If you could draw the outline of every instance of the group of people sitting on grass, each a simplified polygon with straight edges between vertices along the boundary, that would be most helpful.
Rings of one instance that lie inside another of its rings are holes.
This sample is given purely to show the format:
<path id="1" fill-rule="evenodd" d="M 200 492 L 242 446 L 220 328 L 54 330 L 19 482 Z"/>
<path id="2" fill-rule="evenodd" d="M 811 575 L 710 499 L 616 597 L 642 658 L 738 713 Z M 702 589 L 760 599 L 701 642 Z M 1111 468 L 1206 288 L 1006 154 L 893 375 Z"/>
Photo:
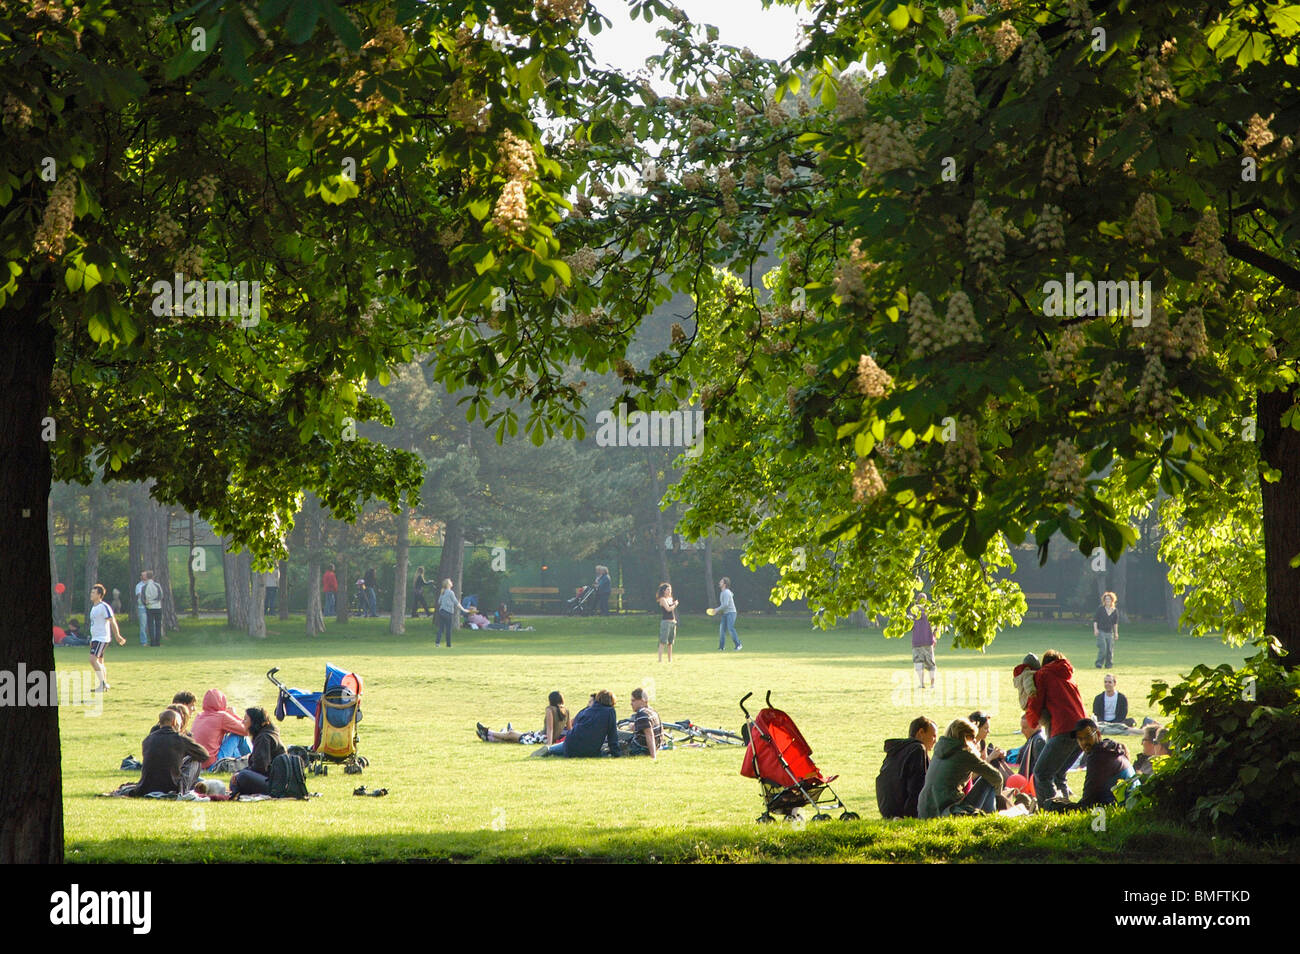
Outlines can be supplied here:
<path id="1" fill-rule="evenodd" d="M 196 699 L 192 692 L 178 692 L 169 706 L 163 710 L 142 743 L 141 780 L 121 790 L 124 795 L 144 796 L 154 793 L 183 795 L 192 792 L 216 800 L 224 800 L 242 795 L 267 794 L 271 762 L 285 751 L 277 727 L 262 707 L 247 707 L 241 720 L 227 703 L 225 693 L 212 688 L 204 694 L 202 711 L 195 717 Z M 199 776 L 201 772 L 212 770 L 221 758 L 223 751 L 241 751 L 247 751 L 246 765 L 234 773 L 228 785 L 219 779 Z"/>
<path id="2" fill-rule="evenodd" d="M 532 754 L 536 756 L 562 756 L 572 758 L 633 755 L 647 755 L 654 760 L 663 745 L 662 722 L 657 712 L 650 706 L 645 689 L 635 688 L 631 695 L 632 716 L 627 720 L 628 730 L 619 729 L 615 695 L 607 689 L 592 693 L 587 706 L 571 718 L 560 691 L 550 693 L 542 731 L 519 733 L 508 724 L 505 731 L 492 731 L 481 723 L 476 723 L 476 732 L 482 741 L 530 744 L 539 746 Z"/>
<path id="3" fill-rule="evenodd" d="M 885 746 L 886 757 L 876 781 L 878 806 L 883 818 L 930 818 L 979 813 L 1084 810 L 1116 804 L 1116 783 L 1151 772 L 1151 759 L 1169 754 L 1167 732 L 1155 723 L 1143 728 L 1143 755 L 1133 764 L 1123 743 L 1102 736 L 1099 724 L 1120 732 L 1135 723 L 1127 715 L 1127 704 L 1112 675 L 1105 676 L 1105 690 L 1094 699 L 1094 718 L 1087 718 L 1069 660 L 1057 650 L 1048 650 L 1040 660 L 1031 653 L 1012 673 L 1024 711 L 1019 725 L 1026 742 L 1010 756 L 988 741 L 990 716 L 978 711 L 950 723 L 941 737 L 935 722 L 921 715 L 910 723 L 907 738 L 887 740 Z M 1081 798 L 1074 802 L 1065 775 L 1082 758 L 1086 771 Z"/>

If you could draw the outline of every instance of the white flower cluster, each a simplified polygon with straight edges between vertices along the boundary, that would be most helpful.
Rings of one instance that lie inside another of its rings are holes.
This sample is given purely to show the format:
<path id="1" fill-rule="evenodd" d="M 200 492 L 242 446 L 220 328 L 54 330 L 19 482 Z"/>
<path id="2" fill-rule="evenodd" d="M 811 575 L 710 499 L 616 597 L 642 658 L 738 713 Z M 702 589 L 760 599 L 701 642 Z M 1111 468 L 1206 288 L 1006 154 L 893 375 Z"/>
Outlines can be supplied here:
<path id="1" fill-rule="evenodd" d="M 1056 445 L 1052 460 L 1048 466 L 1044 491 L 1049 498 L 1057 500 L 1072 500 L 1083 494 L 1085 487 L 1085 476 L 1083 472 L 1083 459 L 1072 442 L 1060 439 Z"/>
<path id="2" fill-rule="evenodd" d="M 960 290 L 953 293 L 949 298 L 946 309 L 945 338 L 948 346 L 965 343 L 979 344 L 982 340 L 982 335 L 976 322 L 972 303 L 965 292 Z"/>
<path id="3" fill-rule="evenodd" d="M 950 38 L 955 32 L 959 23 L 959 18 L 957 12 L 952 8 L 941 8 L 938 13 L 939 17 L 944 22 L 947 34 Z"/>
<path id="4" fill-rule="evenodd" d="M 201 278 L 204 273 L 203 253 L 198 246 L 191 245 L 181 250 L 175 258 L 174 266 L 176 271 L 193 278 Z"/>
<path id="5" fill-rule="evenodd" d="M 75 215 L 75 202 L 77 191 L 77 177 L 70 171 L 65 171 L 58 179 L 47 202 L 42 221 L 34 238 L 34 251 L 54 258 L 63 254 L 65 242 L 71 233 Z"/>
<path id="6" fill-rule="evenodd" d="M 570 267 L 574 275 L 578 277 L 584 277 L 593 273 L 597 267 L 598 259 L 596 252 L 588 246 L 583 246 L 569 256 L 565 260 Z"/>
<path id="7" fill-rule="evenodd" d="M 1046 355 L 1047 367 L 1041 377 L 1044 384 L 1059 385 L 1074 378 L 1079 368 L 1078 356 L 1085 342 L 1085 337 L 1080 327 L 1072 326 L 1063 331 L 1053 348 Z"/>
<path id="8" fill-rule="evenodd" d="M 959 122 L 965 119 L 978 119 L 981 114 L 981 107 L 976 97 L 969 73 L 962 66 L 952 68 L 944 99 L 944 116 L 950 121 Z"/>
<path id="9" fill-rule="evenodd" d="M 1155 305 L 1152 310 L 1150 323 L 1144 327 L 1135 327 L 1134 338 L 1145 344 L 1150 352 L 1166 359 L 1179 358 L 1180 350 L 1169 321 L 1167 310 L 1164 305 Z"/>
<path id="10" fill-rule="evenodd" d="M 565 324 L 571 327 L 589 327 L 600 324 L 606 316 L 602 309 L 597 308 L 592 310 L 568 313 L 564 318 Z"/>
<path id="11" fill-rule="evenodd" d="M 1257 113 L 1251 116 L 1247 124 L 1246 133 L 1243 142 L 1243 148 L 1246 155 L 1258 158 L 1259 152 L 1275 140 L 1275 136 L 1269 127 L 1276 114 L 1271 114 L 1266 120 Z"/>
<path id="12" fill-rule="evenodd" d="M 978 343 L 983 339 L 976 323 L 972 303 L 964 291 L 956 291 L 949 297 L 944 319 L 940 320 L 927 296 L 919 291 L 911 299 L 908 321 L 909 343 L 915 356 L 922 358 L 965 343 Z"/>
<path id="13" fill-rule="evenodd" d="M 865 118 L 866 112 L 865 103 L 857 86 L 850 77 L 842 77 L 838 80 L 835 109 L 837 118 L 842 122 L 851 123 Z"/>
<path id="14" fill-rule="evenodd" d="M 1163 362 L 1158 354 L 1153 353 L 1148 356 L 1137 395 L 1137 408 L 1149 419 L 1155 420 L 1170 415 L 1174 410 L 1173 400 L 1168 390 L 1167 378 Z"/>
<path id="15" fill-rule="evenodd" d="M 192 183 L 189 190 L 190 196 L 196 200 L 204 207 L 210 206 L 215 197 L 219 183 L 218 178 L 210 174 L 205 174 Z"/>
<path id="16" fill-rule="evenodd" d="M 537 174 L 537 166 L 532 145 L 507 129 L 501 135 L 497 144 L 498 166 L 502 174 L 508 178 L 494 207 L 492 221 L 497 228 L 505 232 L 522 233 L 528 226 L 527 188 Z"/>
<path id="17" fill-rule="evenodd" d="M 777 171 L 780 178 L 783 183 L 790 183 L 795 177 L 795 175 L 789 155 L 783 152 L 779 154 L 777 164 Z"/>
<path id="18" fill-rule="evenodd" d="M 1175 327 L 1173 337 L 1182 357 L 1189 361 L 1201 360 L 1209 356 L 1208 340 L 1205 328 L 1203 309 L 1199 306 L 1193 305 L 1186 310 Z"/>
<path id="19" fill-rule="evenodd" d="M 765 117 L 769 124 L 774 127 L 781 127 L 789 117 L 784 108 L 773 98 L 768 98 L 764 113 Z"/>
<path id="20" fill-rule="evenodd" d="M 735 177 L 729 170 L 723 170 L 718 179 L 718 185 L 722 198 L 724 212 L 727 217 L 733 219 L 740 215 L 740 208 L 735 196 L 737 184 Z"/>
<path id="21" fill-rule="evenodd" d="M 567 20 L 573 23 L 580 23 L 584 19 L 586 7 L 586 0 L 535 0 L 535 10 L 540 19 Z"/>
<path id="22" fill-rule="evenodd" d="M 885 485 L 873 461 L 866 458 L 858 458 L 852 482 L 854 500 L 860 503 L 875 498 L 885 492 Z"/>
<path id="23" fill-rule="evenodd" d="M 28 18 L 46 17 L 55 22 L 62 22 L 64 15 L 63 0 L 33 0 L 32 7 L 28 12 Z"/>
<path id="24" fill-rule="evenodd" d="M 447 111 L 448 117 L 453 123 L 462 127 L 468 132 L 481 133 L 487 129 L 489 107 L 485 99 L 470 92 L 463 76 L 459 76 L 448 89 L 448 98 Z"/>
<path id="25" fill-rule="evenodd" d="M 1151 193 L 1142 193 L 1135 202 L 1135 206 L 1126 226 L 1125 236 L 1129 242 L 1149 248 L 1155 246 L 1163 237 L 1154 197 Z"/>
<path id="26" fill-rule="evenodd" d="M 886 396 L 893 385 L 893 379 L 889 374 L 879 367 L 871 356 L 864 354 L 860 356 L 856 379 L 857 389 L 865 396 L 873 398 L 882 398 Z"/>
<path id="27" fill-rule="evenodd" d="M 975 423 L 971 417 L 962 417 L 957 423 L 955 440 L 947 441 L 944 446 L 943 461 L 943 468 L 950 486 L 960 487 L 965 479 L 977 472 L 981 464 L 981 457 Z"/>
<path id="28" fill-rule="evenodd" d="M 1048 75 L 1050 67 L 1050 60 L 1044 44 L 1036 30 L 1032 30 L 1025 35 L 1018 65 L 1018 77 L 1021 83 L 1026 86 L 1031 86 L 1037 79 L 1044 78 Z"/>
<path id="29" fill-rule="evenodd" d="M 5 125 L 10 125 L 19 130 L 24 130 L 30 127 L 32 120 L 32 111 L 28 105 L 11 94 L 6 94 L 3 105 L 3 115 Z"/>
<path id="30" fill-rule="evenodd" d="M 978 263 L 996 263 L 1003 260 L 1005 252 L 1005 241 L 1002 229 L 983 199 L 977 199 L 972 204 L 966 224 L 966 240 L 967 252 L 972 261 Z"/>
<path id="31" fill-rule="evenodd" d="M 703 188 L 704 184 L 704 179 L 699 173 L 690 172 L 683 175 L 681 181 L 682 186 L 688 191 L 697 192 Z"/>
<path id="32" fill-rule="evenodd" d="M 1021 37 L 1013 23 L 1009 20 L 1004 20 L 999 25 L 985 45 L 991 45 L 994 54 L 998 62 L 1004 62 L 1014 53 L 1021 43 Z"/>
<path id="33" fill-rule="evenodd" d="M 168 248 L 175 248 L 182 232 L 182 227 L 167 212 L 159 212 L 155 221 L 155 234 L 162 245 Z"/>
<path id="34" fill-rule="evenodd" d="M 1093 399 L 1094 406 L 1101 412 L 1112 415 L 1123 412 L 1127 403 L 1127 394 L 1122 372 L 1119 365 L 1113 363 L 1108 365 L 1099 378 Z"/>
<path id="35" fill-rule="evenodd" d="M 506 232 L 522 233 L 528 226 L 528 210 L 524 182 L 513 178 L 504 185 L 493 210 L 492 222 L 499 229 Z"/>
<path id="36" fill-rule="evenodd" d="M 921 162 L 911 142 L 907 137 L 898 121 L 892 117 L 887 117 L 882 122 L 869 124 L 865 127 L 861 143 L 864 166 L 863 176 L 866 181 L 871 182 L 879 175 L 900 168 L 916 167 Z"/>
<path id="37" fill-rule="evenodd" d="M 1219 292 L 1229 279 L 1227 251 L 1221 240 L 1221 234 L 1217 213 L 1211 208 L 1207 207 L 1193 232 L 1190 242 L 1190 255 L 1201 267 L 1197 275 L 1197 283 L 1207 289 L 1213 298 L 1217 298 Z"/>
<path id="38" fill-rule="evenodd" d="M 855 239 L 850 245 L 846 257 L 837 263 L 835 275 L 835 293 L 844 305 L 866 302 L 867 292 L 864 280 L 864 274 L 874 271 L 878 266 L 868 261 L 861 249 L 861 241 Z M 791 270 L 797 268 L 796 264 L 790 263 Z"/>
<path id="39" fill-rule="evenodd" d="M 1169 80 L 1165 66 L 1155 54 L 1151 52 L 1138 64 L 1134 90 L 1135 103 L 1140 111 L 1145 111 L 1150 108 L 1157 108 L 1165 101 L 1175 102 L 1177 98 Z"/>
<path id="40" fill-rule="evenodd" d="M 1078 168 L 1072 148 L 1064 137 L 1058 135 L 1049 140 L 1045 155 L 1042 173 L 1043 184 L 1058 191 L 1064 191 L 1067 187 L 1080 184 Z"/>
<path id="41" fill-rule="evenodd" d="M 1088 0 L 1067 0 L 1068 26 L 1072 38 L 1078 40 L 1083 39 L 1089 35 L 1093 27 L 1092 15 Z"/>
<path id="42" fill-rule="evenodd" d="M 1031 232 L 1031 243 L 1037 251 L 1059 250 L 1065 248 L 1064 221 L 1064 213 L 1060 207 L 1045 203 Z"/>
<path id="43" fill-rule="evenodd" d="M 531 145 L 511 131 L 506 129 L 497 141 L 498 160 L 498 169 L 508 179 L 518 179 L 527 182 L 535 178 L 537 170 L 536 159 Z"/>

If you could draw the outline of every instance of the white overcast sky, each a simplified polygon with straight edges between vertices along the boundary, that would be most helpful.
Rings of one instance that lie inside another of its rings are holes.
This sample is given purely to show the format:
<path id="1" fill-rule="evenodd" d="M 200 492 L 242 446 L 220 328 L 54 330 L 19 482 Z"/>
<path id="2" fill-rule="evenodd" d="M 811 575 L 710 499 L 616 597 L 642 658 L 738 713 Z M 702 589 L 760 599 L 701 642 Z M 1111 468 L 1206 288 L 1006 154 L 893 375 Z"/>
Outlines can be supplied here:
<path id="1" fill-rule="evenodd" d="M 718 43 L 739 48 L 748 47 L 759 56 L 780 61 L 792 54 L 799 44 L 801 33 L 798 26 L 800 15 L 807 19 L 807 9 L 797 11 L 792 7 L 775 7 L 765 10 L 759 0 L 676 0 L 676 4 L 696 23 L 711 24 L 719 28 Z M 627 0 L 594 0 L 594 7 L 614 24 L 590 40 L 598 63 L 631 73 L 644 66 L 645 58 L 662 50 L 654 32 L 666 25 L 660 20 L 647 24 L 643 19 L 631 20 Z"/>

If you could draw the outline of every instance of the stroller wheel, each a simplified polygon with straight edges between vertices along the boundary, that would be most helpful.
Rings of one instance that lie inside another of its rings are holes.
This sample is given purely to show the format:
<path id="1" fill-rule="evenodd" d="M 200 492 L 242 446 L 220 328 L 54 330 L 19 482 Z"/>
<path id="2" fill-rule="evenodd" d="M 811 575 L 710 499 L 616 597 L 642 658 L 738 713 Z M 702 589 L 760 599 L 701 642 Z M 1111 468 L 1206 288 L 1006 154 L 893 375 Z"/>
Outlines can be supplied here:
<path id="1" fill-rule="evenodd" d="M 774 823 L 775 819 L 771 814 L 765 812 L 756 819 L 757 822 L 761 824 L 769 824 Z"/>
<path id="2" fill-rule="evenodd" d="M 851 811 L 845 811 L 839 816 L 841 821 L 855 821 L 860 820 L 860 816 L 856 813 Z"/>
<path id="3" fill-rule="evenodd" d="M 831 815 L 823 813 L 818 813 L 813 816 L 811 820 L 815 822 L 824 822 L 832 819 Z"/>

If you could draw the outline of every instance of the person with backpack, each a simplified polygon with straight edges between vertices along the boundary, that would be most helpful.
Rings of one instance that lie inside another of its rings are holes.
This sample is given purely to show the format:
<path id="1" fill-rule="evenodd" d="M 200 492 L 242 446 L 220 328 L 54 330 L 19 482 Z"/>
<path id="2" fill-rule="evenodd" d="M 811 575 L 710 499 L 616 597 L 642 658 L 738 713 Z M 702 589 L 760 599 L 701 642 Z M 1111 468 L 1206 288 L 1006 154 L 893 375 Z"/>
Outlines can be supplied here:
<path id="1" fill-rule="evenodd" d="M 153 571 L 145 571 L 145 582 L 141 592 L 147 615 L 149 642 L 150 647 L 160 647 L 163 633 L 163 592 L 161 584 L 155 580 Z"/>
<path id="2" fill-rule="evenodd" d="M 244 794 L 268 794 L 272 763 L 276 757 L 287 754 L 281 740 L 276 725 L 270 719 L 263 708 L 253 707 L 245 710 L 243 725 L 253 742 L 248 767 L 232 776 L 229 793 L 233 796 Z"/>
<path id="3" fill-rule="evenodd" d="M 1044 714 L 1050 715 L 1050 737 L 1039 756 L 1033 771 L 1033 780 L 1038 801 L 1041 807 L 1058 797 L 1068 799 L 1070 795 L 1065 775 L 1081 753 L 1073 729 L 1085 715 L 1080 693 L 1073 678 L 1074 670 L 1068 659 L 1057 650 L 1049 650 L 1042 656 L 1042 665 L 1035 678 L 1037 692 L 1029 698 L 1025 715 L 1030 725 L 1039 725 Z"/>
<path id="4" fill-rule="evenodd" d="M 911 817 L 917 817 L 919 796 L 924 784 L 932 752 L 938 736 L 936 723 L 924 716 L 919 716 L 910 723 L 908 738 L 889 739 L 884 743 L 885 759 L 876 780 L 877 806 L 884 819 Z"/>

